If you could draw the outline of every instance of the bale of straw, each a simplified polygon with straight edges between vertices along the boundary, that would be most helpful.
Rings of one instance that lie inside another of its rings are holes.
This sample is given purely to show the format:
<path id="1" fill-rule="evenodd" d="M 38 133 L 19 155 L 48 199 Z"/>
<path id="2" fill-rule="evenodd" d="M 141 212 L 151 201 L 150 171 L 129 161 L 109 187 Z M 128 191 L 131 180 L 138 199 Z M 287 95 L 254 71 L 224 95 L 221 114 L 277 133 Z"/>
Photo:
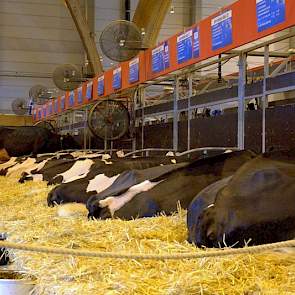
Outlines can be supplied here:
<path id="1" fill-rule="evenodd" d="M 40 294 L 105 294 L 109 295 L 118 294 L 170 294 L 243 294 L 247 295 L 266 294 L 295 294 L 295 256 L 291 253 L 270 252 L 261 254 L 193 260 L 164 261 L 160 260 L 143 261 L 129 260 L 101 259 L 52 255 L 19 251 L 12 251 L 15 267 L 37 277 L 38 283 L 38 290 Z M 116 220 L 96 221 L 88 221 L 83 214 L 78 214 L 71 218 L 62 218 L 57 215 L 58 208 L 48 208 L 46 202 L 47 193 L 50 189 L 43 183 L 37 183 L 29 182 L 21 185 L 17 183 L 16 179 L 0 177 L 1 202 L 0 231 L 8 232 L 8 241 L 23 243 L 30 243 L 53 247 L 63 247 L 104 251 L 117 251 L 131 253 L 175 253 L 196 251 L 194 246 L 187 243 L 186 212 L 182 210 L 170 217 L 163 216 L 129 221 Z M 207 251 L 201 249 L 197 251 Z"/>

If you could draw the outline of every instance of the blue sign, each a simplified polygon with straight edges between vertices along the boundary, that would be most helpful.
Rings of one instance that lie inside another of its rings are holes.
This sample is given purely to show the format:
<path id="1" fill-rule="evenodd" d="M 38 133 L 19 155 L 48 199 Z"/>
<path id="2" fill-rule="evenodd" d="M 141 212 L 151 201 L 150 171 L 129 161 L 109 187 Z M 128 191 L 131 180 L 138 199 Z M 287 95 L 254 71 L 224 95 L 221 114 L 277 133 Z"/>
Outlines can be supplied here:
<path id="1" fill-rule="evenodd" d="M 83 102 L 82 87 L 79 87 L 78 90 L 78 104 L 82 104 Z"/>
<path id="2" fill-rule="evenodd" d="M 153 73 L 157 73 L 162 71 L 169 67 L 170 63 L 169 58 L 169 48 L 167 40 L 165 43 L 156 48 L 152 50 L 152 71 Z"/>
<path id="3" fill-rule="evenodd" d="M 49 115 L 51 115 L 53 111 L 53 109 L 52 102 L 50 102 L 48 106 L 48 111 Z"/>
<path id="4" fill-rule="evenodd" d="M 193 57 L 195 58 L 199 57 L 200 53 L 200 49 L 199 32 L 199 28 L 197 27 L 193 29 Z"/>
<path id="5" fill-rule="evenodd" d="M 71 91 L 69 95 L 68 102 L 69 100 L 69 107 L 72 107 L 74 104 L 74 91 Z"/>
<path id="6" fill-rule="evenodd" d="M 54 103 L 54 112 L 57 113 L 58 113 L 58 99 L 56 99 Z"/>
<path id="7" fill-rule="evenodd" d="M 177 56 L 178 62 L 179 64 L 187 61 L 192 58 L 192 30 L 190 30 L 185 33 L 177 37 Z"/>
<path id="8" fill-rule="evenodd" d="M 47 115 L 47 109 L 45 105 L 43 108 L 43 117 L 45 118 Z"/>
<path id="9" fill-rule="evenodd" d="M 112 82 L 113 89 L 120 89 L 121 87 L 121 67 L 118 68 L 114 70 L 113 71 L 113 84 Z"/>
<path id="10" fill-rule="evenodd" d="M 89 82 L 86 87 L 86 97 L 85 95 L 86 100 L 91 100 L 92 98 L 92 91 L 93 83 L 91 82 Z"/>
<path id="11" fill-rule="evenodd" d="M 62 96 L 61 99 L 61 110 L 64 111 L 65 109 L 65 96 Z"/>
<path id="12" fill-rule="evenodd" d="M 102 96 L 104 93 L 104 76 L 102 76 L 98 78 L 98 96 Z"/>
<path id="13" fill-rule="evenodd" d="M 129 83 L 133 83 L 139 81 L 139 59 L 138 57 L 129 62 Z"/>
<path id="14" fill-rule="evenodd" d="M 264 31 L 265 30 L 285 21 L 286 15 L 286 7 L 285 0 L 256 0 L 256 6 L 257 20 L 258 32 Z"/>
<path id="15" fill-rule="evenodd" d="M 232 11 L 230 10 L 211 20 L 212 42 L 212 49 L 215 50 L 222 48 L 230 44 L 232 44 Z"/>

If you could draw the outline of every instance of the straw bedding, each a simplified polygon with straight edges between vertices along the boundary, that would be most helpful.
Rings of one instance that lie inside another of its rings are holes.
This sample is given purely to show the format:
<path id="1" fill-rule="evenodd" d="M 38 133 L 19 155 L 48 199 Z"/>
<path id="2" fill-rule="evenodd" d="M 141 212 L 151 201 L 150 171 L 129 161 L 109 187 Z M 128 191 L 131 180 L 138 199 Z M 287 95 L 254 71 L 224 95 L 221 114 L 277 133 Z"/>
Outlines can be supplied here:
<path id="1" fill-rule="evenodd" d="M 193 260 L 159 261 L 146 261 L 103 259 L 50 255 L 18 251 L 12 252 L 16 266 L 19 270 L 24 270 L 37 277 L 38 288 L 39 294 L 107 294 L 166 294 L 170 295 L 187 294 L 243 294 L 247 295 L 270 294 L 295 294 L 295 254 L 277 253 L 271 252 L 263 254 Z M 185 222 L 186 212 L 181 211 L 171 217 L 161 216 L 153 218 L 141 219 L 130 221 L 113 220 L 101 221 L 87 221 L 86 212 L 81 211 L 75 217 L 67 218 L 57 217 L 57 208 L 47 208 L 46 197 L 49 190 L 44 183 L 34 183 L 18 184 L 15 179 L 0 177 L 0 197 L 1 202 L 0 231 L 8 231 L 9 241 L 55 247 L 67 247 L 76 249 L 80 248 L 103 251 L 116 251 L 132 253 L 173 253 L 197 251 L 201 251 L 186 242 L 187 235 Z"/>

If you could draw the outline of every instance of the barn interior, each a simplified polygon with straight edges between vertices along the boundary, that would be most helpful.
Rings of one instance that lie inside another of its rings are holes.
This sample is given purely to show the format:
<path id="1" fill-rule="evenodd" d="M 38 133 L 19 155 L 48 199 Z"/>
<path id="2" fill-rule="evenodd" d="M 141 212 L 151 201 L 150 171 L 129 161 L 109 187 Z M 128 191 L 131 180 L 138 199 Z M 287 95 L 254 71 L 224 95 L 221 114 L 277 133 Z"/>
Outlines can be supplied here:
<path id="1" fill-rule="evenodd" d="M 293 0 L 62 0 L 0 0 L 0 196 L 1 200 L 0 233 L 0 294 L 252 294 L 295 294 L 294 222 L 295 132 L 295 4 Z"/>

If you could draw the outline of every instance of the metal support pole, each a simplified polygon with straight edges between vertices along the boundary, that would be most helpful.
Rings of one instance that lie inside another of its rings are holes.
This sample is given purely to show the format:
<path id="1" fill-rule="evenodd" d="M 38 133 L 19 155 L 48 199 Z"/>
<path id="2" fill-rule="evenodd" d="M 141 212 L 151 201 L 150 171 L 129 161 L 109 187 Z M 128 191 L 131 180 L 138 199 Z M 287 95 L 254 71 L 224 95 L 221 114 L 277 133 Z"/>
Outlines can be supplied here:
<path id="1" fill-rule="evenodd" d="M 141 137 L 141 149 L 144 149 L 144 125 L 145 117 L 144 113 L 145 101 L 145 90 L 144 88 L 140 88 L 139 90 L 139 94 L 140 98 L 139 96 L 141 106 L 142 116 L 142 120 Z"/>
<path id="2" fill-rule="evenodd" d="M 246 60 L 246 56 L 245 54 L 241 54 L 239 58 L 239 64 L 238 62 L 239 67 L 239 71 L 238 92 L 238 148 L 242 150 L 244 149 L 245 145 L 245 100 L 244 102 L 245 94 L 245 78 Z"/>
<path id="3" fill-rule="evenodd" d="M 188 115 L 187 132 L 187 150 L 190 150 L 191 146 L 191 121 L 192 117 L 191 104 L 191 98 L 193 94 L 193 79 L 192 74 L 189 74 L 188 80 L 189 84 L 188 104 Z"/>
<path id="4" fill-rule="evenodd" d="M 179 80 L 177 76 L 175 78 L 174 98 L 173 107 L 174 107 L 173 112 L 173 150 L 176 151 L 178 150 L 178 109 L 179 91 Z"/>
<path id="5" fill-rule="evenodd" d="M 266 109 L 268 105 L 268 97 L 266 93 L 266 82 L 269 75 L 269 45 L 266 45 L 264 49 L 264 73 L 263 86 L 262 105 L 262 153 L 265 153 L 266 149 Z"/>
<path id="6" fill-rule="evenodd" d="M 86 126 L 84 126 L 87 124 L 83 123 L 86 124 L 84 125 L 83 134 L 83 147 L 85 151 L 87 148 L 87 130 Z M 85 121 L 86 122 L 88 118 L 87 119 L 88 115 L 88 110 L 86 107 L 85 111 L 84 115 L 85 113 L 84 123 Z"/>

